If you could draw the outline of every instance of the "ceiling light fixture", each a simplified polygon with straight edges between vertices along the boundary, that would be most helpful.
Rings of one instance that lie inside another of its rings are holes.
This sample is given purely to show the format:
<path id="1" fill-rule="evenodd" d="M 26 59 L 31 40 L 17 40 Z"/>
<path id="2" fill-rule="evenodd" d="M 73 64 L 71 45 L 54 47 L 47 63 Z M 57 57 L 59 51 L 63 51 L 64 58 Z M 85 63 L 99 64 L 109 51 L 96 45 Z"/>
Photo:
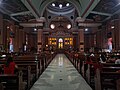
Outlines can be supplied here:
<path id="1" fill-rule="evenodd" d="M 67 8 L 70 4 L 68 3 L 66 4 Z"/>
<path id="2" fill-rule="evenodd" d="M 68 24 L 67 27 L 67 29 L 70 29 L 71 28 L 71 24 Z"/>
<path id="3" fill-rule="evenodd" d="M 50 26 L 51 29 L 54 29 L 55 27 L 54 23 L 53 25 L 52 23 Z"/>
<path id="4" fill-rule="evenodd" d="M 7 30 L 8 29 L 11 27 L 7 26 Z"/>
<path id="5" fill-rule="evenodd" d="M 34 27 L 34 31 L 37 31 L 36 27 L 35 29 Z"/>
<path id="6" fill-rule="evenodd" d="M 62 9 L 62 4 L 59 4 L 59 8 Z"/>
<path id="7" fill-rule="evenodd" d="M 111 26 L 111 29 L 114 29 L 114 26 Z"/>
<path id="8" fill-rule="evenodd" d="M 88 28 L 85 28 L 85 31 L 88 31 Z"/>
<path id="9" fill-rule="evenodd" d="M 55 7 L 55 3 L 51 3 L 53 4 L 51 5 Z"/>

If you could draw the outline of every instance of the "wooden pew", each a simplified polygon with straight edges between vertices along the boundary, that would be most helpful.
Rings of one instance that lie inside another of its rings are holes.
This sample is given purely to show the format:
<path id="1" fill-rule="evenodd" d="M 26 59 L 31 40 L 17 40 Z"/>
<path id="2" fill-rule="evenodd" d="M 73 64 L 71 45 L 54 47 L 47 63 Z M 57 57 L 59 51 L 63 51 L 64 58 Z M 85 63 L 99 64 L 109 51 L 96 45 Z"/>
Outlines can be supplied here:
<path id="1" fill-rule="evenodd" d="M 22 78 L 23 76 L 23 82 L 26 83 L 26 87 L 25 88 L 26 90 L 30 88 L 32 85 L 31 70 L 31 67 L 29 66 L 26 68 L 22 67 L 18 69 L 20 70 L 17 71 L 22 71 L 23 75 Z"/>
<path id="2" fill-rule="evenodd" d="M 36 79 L 35 79 L 36 81 L 39 76 L 45 69 L 51 61 L 55 55 L 48 54 L 44 55 L 40 55 L 42 54 L 38 55 L 34 55 L 29 57 L 29 55 L 25 56 L 22 56 L 18 58 L 14 59 L 15 63 L 20 67 L 24 67 L 29 65 L 30 67 L 31 65 L 31 73 L 35 75 Z"/>
<path id="3" fill-rule="evenodd" d="M 79 54 L 77 62 L 77 66 L 76 64 L 78 72 L 82 74 L 82 67 L 84 63 L 85 59 L 85 55 L 83 54 Z"/>
<path id="4" fill-rule="evenodd" d="M 36 80 L 38 78 L 40 74 L 40 69 L 41 71 L 40 67 L 41 63 L 40 65 L 40 57 L 39 59 L 37 55 L 24 55 L 26 56 L 22 56 L 16 57 L 14 58 L 14 62 L 20 67 L 24 67 L 31 66 L 31 73 L 34 74 L 35 74 Z M 23 64 L 23 65 L 22 66 L 22 64 Z"/>
<path id="5" fill-rule="evenodd" d="M 46 52 L 42 53 L 37 57 L 40 58 L 41 62 L 40 60 L 41 65 L 42 69 L 41 67 L 42 73 L 44 71 L 53 59 L 55 57 L 56 53 L 51 53 L 53 54 Z"/>
<path id="6" fill-rule="evenodd" d="M 0 90 L 4 90 L 4 87 L 2 83 L 0 83 Z"/>
<path id="7" fill-rule="evenodd" d="M 85 79 L 89 84 L 92 88 L 95 88 L 95 84 L 94 80 L 95 72 L 96 68 L 100 65 L 96 63 L 91 63 L 93 64 L 85 64 L 85 72 L 84 70 L 85 74 L 84 79 L 85 77 Z"/>
<path id="8" fill-rule="evenodd" d="M 17 64 L 18 68 L 27 68 L 29 65 L 31 68 L 31 73 L 35 75 L 36 79 L 38 78 L 40 73 L 39 69 L 38 65 L 39 67 L 39 61 L 31 60 L 27 60 L 21 59 L 23 60 L 16 60 L 15 58 L 14 62 Z M 5 60 L 1 61 L 0 59 L 1 65 L 2 65 L 7 61 Z"/>
<path id="9" fill-rule="evenodd" d="M 85 62 L 83 62 L 82 73 L 83 74 L 85 79 L 90 85 L 94 90 L 95 87 L 95 80 L 94 82 L 95 71 L 96 69 L 101 67 L 99 61 L 98 63 L 99 59 L 99 55 L 97 54 L 94 56 L 89 56 Z"/>
<path id="10" fill-rule="evenodd" d="M 30 55 L 32 56 L 27 55 L 16 57 L 14 58 L 14 62 L 18 65 L 19 69 L 23 71 L 23 80 L 27 82 L 27 88 L 28 88 L 36 81 L 40 74 L 41 70 L 42 63 L 44 66 L 45 67 L 50 63 L 53 58 L 53 55 L 49 55 L 51 54 L 44 56 L 45 57 L 41 57 L 41 55 Z M 7 61 L 6 60 L 2 60 L 4 59 L 0 60 L 1 64 L 3 64 Z M 31 72 L 33 75 L 32 82 L 30 78 L 30 76 L 31 78 Z M 43 63 L 40 61 L 44 60 L 44 59 L 46 56 L 46 61 L 47 62 L 43 61 Z M 43 68 L 43 72 L 44 70 L 46 68 Z M 30 67 L 30 70 L 27 68 Z"/>
<path id="11" fill-rule="evenodd" d="M 5 90 L 22 90 L 23 86 L 21 86 L 23 82 L 22 79 L 22 72 L 18 72 L 20 73 L 18 75 L 14 74 L 15 75 L 5 74 L 1 74 L 0 77 L 0 82 L 3 87 L 1 87 Z"/>
<path id="12" fill-rule="evenodd" d="M 120 67 L 120 64 L 110 63 L 102 63 L 102 66 L 105 67 L 112 67 L 110 66 L 115 67 Z"/>
<path id="13" fill-rule="evenodd" d="M 37 80 L 39 71 L 38 68 L 38 62 L 37 64 L 38 61 L 29 60 L 25 60 L 21 59 L 23 60 L 14 60 L 14 61 L 17 65 L 19 70 L 17 71 L 21 70 L 23 73 L 23 81 L 27 83 L 27 87 L 25 88 L 30 88 L 31 84 L 32 86 L 36 80 Z M 7 61 L 3 60 L 2 63 L 3 64 Z"/>
<path id="14" fill-rule="evenodd" d="M 115 90 L 120 90 L 120 88 L 118 84 L 120 83 L 120 72 L 116 72 L 119 70 L 120 70 L 120 67 L 116 66 L 117 67 L 113 66 L 115 67 L 111 66 L 107 66 L 109 67 L 102 67 L 101 71 L 100 69 L 98 69 L 96 70 L 95 81 L 95 86 L 96 90 L 112 89 Z"/>

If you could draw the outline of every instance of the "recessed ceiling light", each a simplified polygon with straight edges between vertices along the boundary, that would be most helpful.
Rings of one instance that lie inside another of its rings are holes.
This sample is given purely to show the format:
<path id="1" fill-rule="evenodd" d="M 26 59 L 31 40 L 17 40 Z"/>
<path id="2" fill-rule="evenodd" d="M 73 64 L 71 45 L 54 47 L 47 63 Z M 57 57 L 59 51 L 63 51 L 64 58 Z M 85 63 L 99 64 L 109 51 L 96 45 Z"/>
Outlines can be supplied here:
<path id="1" fill-rule="evenodd" d="M 53 4 L 51 5 L 55 7 L 55 3 L 51 3 Z"/>
<path id="2" fill-rule="evenodd" d="M 34 27 L 34 31 L 37 31 L 36 27 L 35 29 Z"/>
<path id="3" fill-rule="evenodd" d="M 59 4 L 59 8 L 62 9 L 62 4 Z"/>
<path id="4" fill-rule="evenodd" d="M 52 23 L 50 26 L 51 29 L 54 29 L 55 27 L 54 23 L 53 25 Z"/>
<path id="5" fill-rule="evenodd" d="M 88 28 L 85 28 L 85 31 L 88 31 Z"/>
<path id="6" fill-rule="evenodd" d="M 67 3 L 66 6 L 69 6 L 71 4 Z"/>

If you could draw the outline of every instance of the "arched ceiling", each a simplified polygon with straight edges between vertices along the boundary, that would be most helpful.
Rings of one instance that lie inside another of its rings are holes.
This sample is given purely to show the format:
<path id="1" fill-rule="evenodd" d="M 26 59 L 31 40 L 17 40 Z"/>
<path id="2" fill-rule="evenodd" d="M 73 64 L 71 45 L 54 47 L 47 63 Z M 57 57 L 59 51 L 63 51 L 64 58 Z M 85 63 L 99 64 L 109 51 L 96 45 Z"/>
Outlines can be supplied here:
<path id="1" fill-rule="evenodd" d="M 45 2 L 40 5 L 40 7 L 39 11 L 41 11 L 40 14 L 40 16 L 42 16 L 45 9 L 49 4 L 53 2 L 58 1 L 59 0 L 49 0 L 51 1 L 47 0 Z M 80 14 L 80 10 L 82 9 L 77 8 L 81 6 L 80 5 L 77 1 L 76 3 L 76 0 L 69 0 L 70 3 L 72 3 L 75 7 L 78 12 L 78 14 Z M 61 1 L 64 2 L 64 0 Z M 65 0 L 67 1 L 69 1 L 67 0 Z"/>
<path id="2" fill-rule="evenodd" d="M 59 16 L 59 15 L 63 15 L 71 13 L 75 11 L 75 8 L 73 4 L 66 2 L 52 2 L 54 3 L 50 3 L 46 8 L 46 12 L 47 11 L 51 13 Z M 65 5 L 69 4 L 69 6 L 67 6 Z M 54 4 L 56 6 L 51 5 Z M 61 7 L 60 9 L 60 5 L 62 5 Z"/>
<path id="3" fill-rule="evenodd" d="M 94 1 L 100 1 L 98 0 L 26 0 L 27 1 L 26 3 L 29 3 L 30 6 L 34 8 L 35 11 L 38 16 L 39 18 L 39 16 L 43 16 L 43 14 L 45 10 L 46 7 L 51 3 L 57 1 L 61 2 L 65 2 L 65 1 L 69 2 L 73 4 L 77 11 L 79 16 L 83 16 L 84 18 L 85 12 L 86 14 L 88 10 L 88 6 L 90 8 L 95 6 L 94 2 L 97 3 Z M 24 0 L 20 0 L 24 3 L 25 5 L 25 0 Z M 28 5 L 27 7 L 29 7 Z"/>
<path id="4" fill-rule="evenodd" d="M 6 14 L 16 21 L 19 22 L 25 22 L 32 21 L 34 19 L 38 19 L 42 16 L 44 16 L 46 18 L 45 16 L 48 12 L 47 7 L 50 10 L 48 7 L 52 2 L 57 2 L 55 1 L 63 2 L 67 2 L 71 3 L 75 10 L 73 10 L 73 11 L 76 15 L 77 13 L 76 18 L 79 17 L 85 18 L 91 20 L 95 22 L 103 22 L 108 19 L 112 16 L 120 12 L 120 1 L 118 0 L 0 0 L 0 12 L 4 14 Z M 55 14 L 54 10 L 52 15 Z M 67 17 L 67 15 L 65 12 L 64 15 L 65 13 Z M 5 15 L 4 18 L 6 18 Z"/>

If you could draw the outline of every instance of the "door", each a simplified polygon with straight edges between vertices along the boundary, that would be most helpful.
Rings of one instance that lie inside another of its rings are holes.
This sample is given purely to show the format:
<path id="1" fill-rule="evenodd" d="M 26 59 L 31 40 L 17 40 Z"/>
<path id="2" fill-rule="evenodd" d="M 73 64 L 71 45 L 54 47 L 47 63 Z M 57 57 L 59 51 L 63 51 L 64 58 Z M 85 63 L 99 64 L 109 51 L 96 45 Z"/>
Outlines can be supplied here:
<path id="1" fill-rule="evenodd" d="M 63 39 L 61 38 L 59 38 L 58 43 L 58 47 L 59 49 L 63 49 Z"/>

